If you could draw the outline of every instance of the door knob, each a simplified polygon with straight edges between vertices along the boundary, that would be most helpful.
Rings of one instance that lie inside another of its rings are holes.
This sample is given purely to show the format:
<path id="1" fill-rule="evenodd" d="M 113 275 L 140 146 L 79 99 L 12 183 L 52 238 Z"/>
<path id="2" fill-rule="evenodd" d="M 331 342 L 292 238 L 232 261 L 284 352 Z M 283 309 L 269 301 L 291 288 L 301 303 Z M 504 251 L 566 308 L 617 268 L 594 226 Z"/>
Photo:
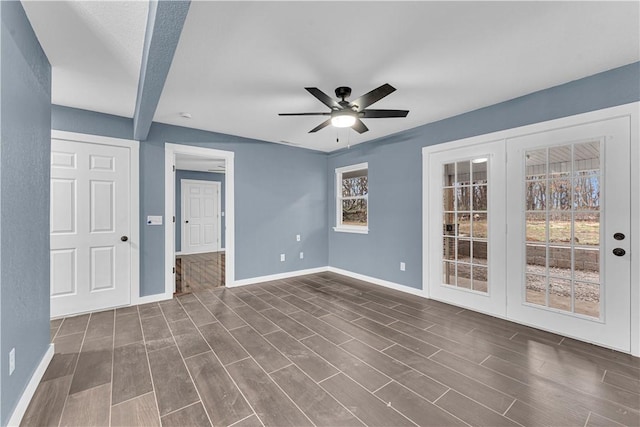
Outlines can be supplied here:
<path id="1" fill-rule="evenodd" d="M 125 242 L 128 241 L 128 236 L 125 235 L 120 237 L 121 241 Z"/>
<path id="2" fill-rule="evenodd" d="M 188 219 L 187 221 L 186 219 L 185 223 L 189 223 Z"/>
<path id="3" fill-rule="evenodd" d="M 620 241 L 625 239 L 625 234 L 617 232 L 613 236 L 614 239 Z"/>
<path id="4" fill-rule="evenodd" d="M 616 248 L 612 250 L 613 254 L 620 257 L 625 255 L 626 253 L 626 251 L 624 249 L 620 248 Z"/>

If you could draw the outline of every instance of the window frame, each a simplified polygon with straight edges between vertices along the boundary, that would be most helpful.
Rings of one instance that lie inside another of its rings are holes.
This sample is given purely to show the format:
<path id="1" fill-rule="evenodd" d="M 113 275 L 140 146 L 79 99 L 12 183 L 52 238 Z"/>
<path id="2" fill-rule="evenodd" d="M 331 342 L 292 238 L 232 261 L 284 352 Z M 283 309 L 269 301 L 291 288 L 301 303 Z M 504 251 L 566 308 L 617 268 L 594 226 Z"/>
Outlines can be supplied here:
<path id="1" fill-rule="evenodd" d="M 365 196 L 350 197 L 350 199 L 362 199 L 366 200 L 367 212 L 367 225 L 346 225 L 342 224 L 342 203 L 343 199 L 342 192 L 342 177 L 345 173 L 363 170 L 367 170 L 367 178 L 368 176 L 368 162 L 361 163 L 337 168 L 336 167 L 335 172 L 336 179 L 335 183 L 336 197 L 335 195 L 336 208 L 336 226 L 332 229 L 337 232 L 355 233 L 362 234 L 368 234 L 369 230 L 369 200 L 368 202 L 369 190 Z"/>

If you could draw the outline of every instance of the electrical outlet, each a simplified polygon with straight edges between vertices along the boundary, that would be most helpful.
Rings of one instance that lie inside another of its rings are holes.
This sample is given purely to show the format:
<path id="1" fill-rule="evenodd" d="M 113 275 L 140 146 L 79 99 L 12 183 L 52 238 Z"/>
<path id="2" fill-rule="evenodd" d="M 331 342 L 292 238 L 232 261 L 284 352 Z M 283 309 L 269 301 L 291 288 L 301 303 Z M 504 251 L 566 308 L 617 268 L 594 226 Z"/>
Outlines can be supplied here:
<path id="1" fill-rule="evenodd" d="M 302 252 L 300 252 L 299 257 L 301 259 L 305 258 L 304 257 L 304 253 Z"/>
<path id="2" fill-rule="evenodd" d="M 297 234 L 296 237 L 296 241 L 299 242 L 301 241 L 301 237 L 300 234 Z"/>
<path id="3" fill-rule="evenodd" d="M 400 262 L 400 269 L 401 271 L 405 271 L 406 269 L 406 267 L 405 262 Z"/>
<path id="4" fill-rule="evenodd" d="M 10 375 L 14 372 L 15 368 L 15 348 L 12 348 L 10 352 L 9 353 L 9 375 Z"/>
<path id="5" fill-rule="evenodd" d="M 285 261 L 285 254 L 280 254 L 280 261 L 283 262 Z"/>

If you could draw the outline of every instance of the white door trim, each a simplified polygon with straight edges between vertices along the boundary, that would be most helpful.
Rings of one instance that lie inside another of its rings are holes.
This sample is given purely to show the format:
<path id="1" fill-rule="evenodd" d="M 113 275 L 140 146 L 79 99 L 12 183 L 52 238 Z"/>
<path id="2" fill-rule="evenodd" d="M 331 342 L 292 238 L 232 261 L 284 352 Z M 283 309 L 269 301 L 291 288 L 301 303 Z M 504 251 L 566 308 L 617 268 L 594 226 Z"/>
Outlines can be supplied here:
<path id="1" fill-rule="evenodd" d="M 51 130 L 51 138 L 63 140 L 123 147 L 128 148 L 130 152 L 130 218 L 130 233 L 129 237 L 130 245 L 130 259 L 131 263 L 130 274 L 130 305 L 135 305 L 140 303 L 140 279 L 139 256 L 140 245 L 139 210 L 139 141 L 71 132 L 56 130 Z"/>
<path id="2" fill-rule="evenodd" d="M 171 298 L 175 289 L 175 279 L 173 271 L 175 264 L 175 228 L 172 219 L 175 214 L 175 176 L 174 169 L 176 153 L 208 157 L 225 158 L 225 221 L 224 225 L 225 233 L 225 286 L 230 287 L 235 283 L 235 267 L 234 182 L 234 152 L 195 146 L 171 143 L 167 142 L 165 146 L 165 255 L 164 267 L 165 275 L 165 298 Z"/>
<path id="3" fill-rule="evenodd" d="M 217 243 L 216 252 L 220 251 L 221 243 L 221 181 L 213 181 L 190 179 L 180 179 L 181 191 L 181 215 L 182 223 L 180 224 L 181 230 L 181 254 L 189 254 L 206 253 L 211 251 L 185 251 L 186 245 L 186 228 L 184 220 L 184 215 L 186 203 L 185 195 L 185 186 L 188 184 L 199 184 L 214 185 L 217 189 L 217 206 Z"/>
<path id="4" fill-rule="evenodd" d="M 518 137 L 620 117 L 630 117 L 631 163 L 636 165 L 640 164 L 640 101 L 627 104 L 608 108 L 514 128 L 424 147 L 422 151 L 423 157 L 423 240 L 422 244 L 423 256 L 423 280 L 422 287 L 423 291 L 428 297 L 429 282 L 428 261 L 426 257 L 428 253 L 429 204 L 428 197 L 429 181 L 428 158 L 429 154 L 476 144 Z M 631 355 L 640 356 L 640 263 L 639 256 L 633 254 L 640 254 L 640 168 L 632 166 L 631 171 L 631 287 Z"/>

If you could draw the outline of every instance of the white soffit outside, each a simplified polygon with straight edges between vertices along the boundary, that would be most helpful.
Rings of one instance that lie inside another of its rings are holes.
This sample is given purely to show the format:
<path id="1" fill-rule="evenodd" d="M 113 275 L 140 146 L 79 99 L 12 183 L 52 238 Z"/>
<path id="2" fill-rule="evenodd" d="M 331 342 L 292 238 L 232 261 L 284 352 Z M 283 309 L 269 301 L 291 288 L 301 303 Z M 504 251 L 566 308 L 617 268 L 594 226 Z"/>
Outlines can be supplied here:
<path id="1" fill-rule="evenodd" d="M 148 1 L 23 1 L 22 4 L 41 44 L 52 66 L 52 103 L 127 117 L 133 117 L 137 91 L 148 11 Z"/>
<path id="2" fill-rule="evenodd" d="M 436 1 L 357 1 L 347 2 L 193 1 L 155 114 L 154 121 L 315 149 L 331 151 L 467 112 L 628 64 L 640 61 L 640 2 L 588 1 L 480 2 Z M 147 2 L 109 1 L 81 2 L 25 2 L 25 9 L 53 66 L 53 103 L 132 117 L 134 108 L 148 6 Z M 322 117 L 278 117 L 279 112 L 329 112 L 327 108 L 303 89 L 316 86 L 332 97 L 337 86 L 351 86 L 353 99 L 385 83 L 393 85 L 398 90 L 370 107 L 380 109 L 410 109 L 408 118 L 364 119 L 370 131 L 361 135 L 352 130 L 328 127 L 312 135 L 307 132 L 326 118 Z M 180 116 L 181 112 L 190 112 L 190 121 Z"/>

